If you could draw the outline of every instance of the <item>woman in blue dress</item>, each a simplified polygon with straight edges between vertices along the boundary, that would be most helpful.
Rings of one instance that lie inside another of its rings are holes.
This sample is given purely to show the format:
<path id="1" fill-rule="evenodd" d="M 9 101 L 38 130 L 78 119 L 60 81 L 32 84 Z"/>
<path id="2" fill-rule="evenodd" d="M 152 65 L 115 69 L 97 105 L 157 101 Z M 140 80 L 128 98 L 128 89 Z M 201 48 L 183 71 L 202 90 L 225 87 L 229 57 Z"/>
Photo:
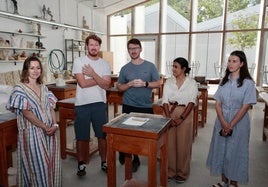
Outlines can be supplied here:
<path id="1" fill-rule="evenodd" d="M 228 58 L 228 62 L 224 77 L 221 82 L 214 96 L 216 103 L 215 107 L 217 115 L 207 160 L 207 165 L 210 169 L 212 175 L 222 175 L 222 182 L 213 185 L 213 187 L 222 187 L 233 186 L 237 187 L 239 183 L 248 183 L 248 171 L 249 149 L 250 127 L 250 120 L 248 112 L 252 105 L 257 103 L 255 84 L 250 75 L 248 70 L 247 59 L 243 51 L 233 51 Z"/>

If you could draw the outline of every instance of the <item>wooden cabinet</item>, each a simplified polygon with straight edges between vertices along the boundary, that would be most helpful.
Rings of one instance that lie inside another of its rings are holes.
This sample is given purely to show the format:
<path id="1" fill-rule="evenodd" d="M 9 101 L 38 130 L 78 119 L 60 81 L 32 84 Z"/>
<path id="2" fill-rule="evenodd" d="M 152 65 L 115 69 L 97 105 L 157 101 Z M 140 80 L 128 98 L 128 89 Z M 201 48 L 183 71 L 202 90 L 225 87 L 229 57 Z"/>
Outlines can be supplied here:
<path id="1" fill-rule="evenodd" d="M 12 113 L 8 113 L 6 114 L 1 114 L 0 117 L 0 166 L 0 186 L 9 186 L 8 183 L 8 168 L 10 165 L 10 159 L 12 162 L 12 159 L 10 151 L 10 147 L 17 147 L 17 132 L 18 134 L 17 125 L 17 121 L 16 116 Z"/>
<path id="2" fill-rule="evenodd" d="M 47 85 L 48 89 L 53 92 L 53 94 L 58 98 L 56 99 L 61 100 L 69 98 L 75 97 L 76 93 L 76 84 L 67 84 L 64 86 L 56 86 L 56 84 L 49 84 L 51 85 Z"/>

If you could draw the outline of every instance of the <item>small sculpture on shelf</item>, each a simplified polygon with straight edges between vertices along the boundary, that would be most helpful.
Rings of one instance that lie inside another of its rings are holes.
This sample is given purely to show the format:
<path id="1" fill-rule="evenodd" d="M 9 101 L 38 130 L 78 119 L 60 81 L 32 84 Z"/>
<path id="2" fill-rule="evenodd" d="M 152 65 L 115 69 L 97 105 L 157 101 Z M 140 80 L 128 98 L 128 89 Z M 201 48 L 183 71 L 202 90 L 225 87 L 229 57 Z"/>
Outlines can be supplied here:
<path id="1" fill-rule="evenodd" d="M 46 17 L 46 13 L 47 9 L 46 11 L 46 7 L 47 6 L 43 5 L 42 12 L 42 17 L 45 21 Z"/>
<path id="2" fill-rule="evenodd" d="M 38 41 L 35 43 L 36 47 L 36 48 L 41 49 L 45 49 L 45 47 L 43 47 L 43 43 Z"/>
<path id="3" fill-rule="evenodd" d="M 37 23 L 33 22 L 32 25 L 33 34 L 37 35 L 38 33 L 38 27 Z"/>
<path id="4" fill-rule="evenodd" d="M 1 49 L 0 52 L 0 60 L 8 60 L 8 58 L 9 50 L 5 49 Z M 4 40 L 4 39 L 0 37 L 0 47 L 9 47 L 9 41 L 8 40 Z"/>
<path id="5" fill-rule="evenodd" d="M 83 16 L 83 28 L 88 29 L 89 29 L 89 27 L 86 22 L 85 16 Z M 85 40 L 89 34 L 88 32 L 84 31 L 82 31 L 82 40 Z"/>
<path id="6" fill-rule="evenodd" d="M 50 21 L 56 21 L 53 19 L 53 15 L 49 7 L 48 6 L 47 13 L 50 17 Z"/>
<path id="7" fill-rule="evenodd" d="M 14 8 L 14 12 L 12 13 L 17 14 L 18 14 L 18 11 L 17 0 L 11 0 L 13 3 Z"/>
<path id="8" fill-rule="evenodd" d="M 23 50 L 20 56 L 20 60 L 24 60 L 28 57 L 26 57 L 26 52 L 24 51 Z"/>
<path id="9" fill-rule="evenodd" d="M 42 24 L 33 22 L 32 25 L 33 34 L 37 35 L 41 35 L 41 25 Z"/>

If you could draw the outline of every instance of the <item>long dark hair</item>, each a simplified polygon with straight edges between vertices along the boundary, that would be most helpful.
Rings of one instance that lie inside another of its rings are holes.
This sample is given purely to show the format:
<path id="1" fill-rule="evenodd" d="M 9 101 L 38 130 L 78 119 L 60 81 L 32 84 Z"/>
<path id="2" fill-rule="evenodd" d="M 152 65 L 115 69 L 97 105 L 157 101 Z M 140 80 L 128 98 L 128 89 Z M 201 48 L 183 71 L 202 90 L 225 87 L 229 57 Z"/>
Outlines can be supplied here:
<path id="1" fill-rule="evenodd" d="M 239 77 L 237 81 L 237 87 L 241 87 L 243 84 L 244 79 L 248 79 L 253 80 L 249 72 L 248 67 L 247 59 L 245 53 L 242 51 L 236 50 L 231 53 L 230 56 L 237 56 L 240 60 L 241 64 L 243 61 L 243 65 L 240 69 L 239 73 Z M 220 85 L 223 86 L 228 80 L 229 74 L 231 73 L 227 67 L 225 71 L 225 76 L 224 76 Z"/>
<path id="2" fill-rule="evenodd" d="M 185 68 L 184 74 L 186 75 L 187 73 L 188 75 L 191 69 L 189 66 L 189 65 L 188 61 L 184 58 L 183 57 L 179 57 L 177 58 L 172 62 L 177 62 L 179 65 L 180 63 L 181 69 Z"/>
<path id="3" fill-rule="evenodd" d="M 29 74 L 30 62 L 33 61 L 38 61 L 41 69 L 41 73 L 37 80 L 37 83 L 42 84 L 43 82 L 43 68 L 41 62 L 39 58 L 35 56 L 31 56 L 27 58 L 24 62 L 22 72 L 20 78 L 20 82 L 25 83 L 29 83 Z"/>

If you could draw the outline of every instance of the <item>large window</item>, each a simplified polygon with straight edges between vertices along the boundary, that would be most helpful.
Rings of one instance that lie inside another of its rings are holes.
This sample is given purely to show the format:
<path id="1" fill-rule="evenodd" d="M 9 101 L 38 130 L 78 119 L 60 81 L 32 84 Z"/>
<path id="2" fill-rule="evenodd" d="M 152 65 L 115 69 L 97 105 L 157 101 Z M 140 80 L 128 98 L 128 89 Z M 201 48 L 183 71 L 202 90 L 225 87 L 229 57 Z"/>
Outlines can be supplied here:
<path id="1" fill-rule="evenodd" d="M 184 34 L 179 35 L 173 34 L 175 35 L 162 35 L 162 38 L 161 38 L 163 50 L 162 51 L 162 61 L 161 59 L 162 65 L 160 71 L 163 74 L 167 76 L 168 76 L 172 75 L 171 68 L 173 60 L 178 57 L 182 57 L 187 58 L 188 56 L 188 51 L 187 53 L 188 47 L 188 37 L 190 37 L 186 34 L 182 35 Z"/>
<path id="2" fill-rule="evenodd" d="M 192 11 L 192 30 L 195 31 L 214 30 L 221 30 L 223 22 L 223 20 L 224 0 L 195 0 L 194 2 L 193 0 Z"/>
<path id="3" fill-rule="evenodd" d="M 177 57 L 185 57 L 189 62 L 193 70 L 191 76 L 205 76 L 208 78 L 218 78 L 222 77 L 228 55 L 234 50 L 242 50 L 246 53 L 250 70 L 257 84 L 261 84 L 264 79 L 264 75 L 256 73 L 257 70 L 268 71 L 268 65 L 265 61 L 266 48 L 267 38 L 264 34 L 268 24 L 266 0 L 213 0 L 152 0 L 138 6 L 130 8 L 126 10 L 122 10 L 128 18 L 126 22 L 119 23 L 114 17 L 118 17 L 118 12 L 108 17 L 111 32 L 108 32 L 108 40 L 110 37 L 110 48 L 114 53 L 116 57 L 125 58 L 125 60 L 115 60 L 115 63 L 120 63 L 120 65 L 114 65 L 115 68 L 122 66 L 122 61 L 126 62 L 128 57 L 127 51 L 125 47 L 127 40 L 132 37 L 145 37 L 152 36 L 157 38 L 157 43 L 148 41 L 144 47 L 148 48 L 145 55 L 149 58 L 156 57 L 155 64 L 161 74 L 170 76 L 170 63 Z M 115 48 L 113 42 L 124 38 L 124 55 L 117 55 L 118 47 Z M 117 68 L 114 72 L 118 72 Z"/>
<path id="4" fill-rule="evenodd" d="M 159 15 L 160 9 L 159 0 L 155 0 L 153 1 L 149 1 L 149 2 L 139 6 L 136 6 L 134 9 L 134 14 L 135 18 L 134 25 L 134 32 L 135 34 L 154 33 L 159 33 Z"/>
<path id="5" fill-rule="evenodd" d="M 120 34 L 130 34 L 131 32 L 131 11 L 132 13 L 131 9 L 126 9 L 128 10 L 123 10 L 111 16 L 110 17 L 110 23 L 112 24 L 109 29 L 110 29 L 109 33 L 113 35 Z"/>
<path id="6" fill-rule="evenodd" d="M 183 1 L 173 0 L 167 0 L 167 4 L 164 4 L 163 2 L 163 9 L 162 7 L 163 13 L 163 24 L 162 22 L 163 27 L 162 31 L 165 32 L 182 32 L 189 31 L 190 9 L 190 1 L 188 0 Z"/>
<path id="7" fill-rule="evenodd" d="M 260 0 L 245 0 L 241 1 L 235 0 L 229 0 L 228 2 L 227 21 L 226 26 L 227 24 L 227 29 L 232 30 L 252 29 L 257 29 L 259 24 L 258 25 L 259 17 L 259 12 L 261 11 L 260 6 Z"/>
<path id="8" fill-rule="evenodd" d="M 204 33 L 200 34 L 195 34 L 192 36 L 194 45 L 191 46 L 193 46 L 190 63 L 192 64 L 192 74 L 195 75 L 201 76 L 205 76 L 208 78 L 214 78 L 219 76 L 220 75 L 216 72 L 219 70 L 215 69 L 216 68 L 221 64 L 220 61 L 220 48 L 221 48 L 220 44 L 221 36 L 223 34 L 217 33 Z"/>

